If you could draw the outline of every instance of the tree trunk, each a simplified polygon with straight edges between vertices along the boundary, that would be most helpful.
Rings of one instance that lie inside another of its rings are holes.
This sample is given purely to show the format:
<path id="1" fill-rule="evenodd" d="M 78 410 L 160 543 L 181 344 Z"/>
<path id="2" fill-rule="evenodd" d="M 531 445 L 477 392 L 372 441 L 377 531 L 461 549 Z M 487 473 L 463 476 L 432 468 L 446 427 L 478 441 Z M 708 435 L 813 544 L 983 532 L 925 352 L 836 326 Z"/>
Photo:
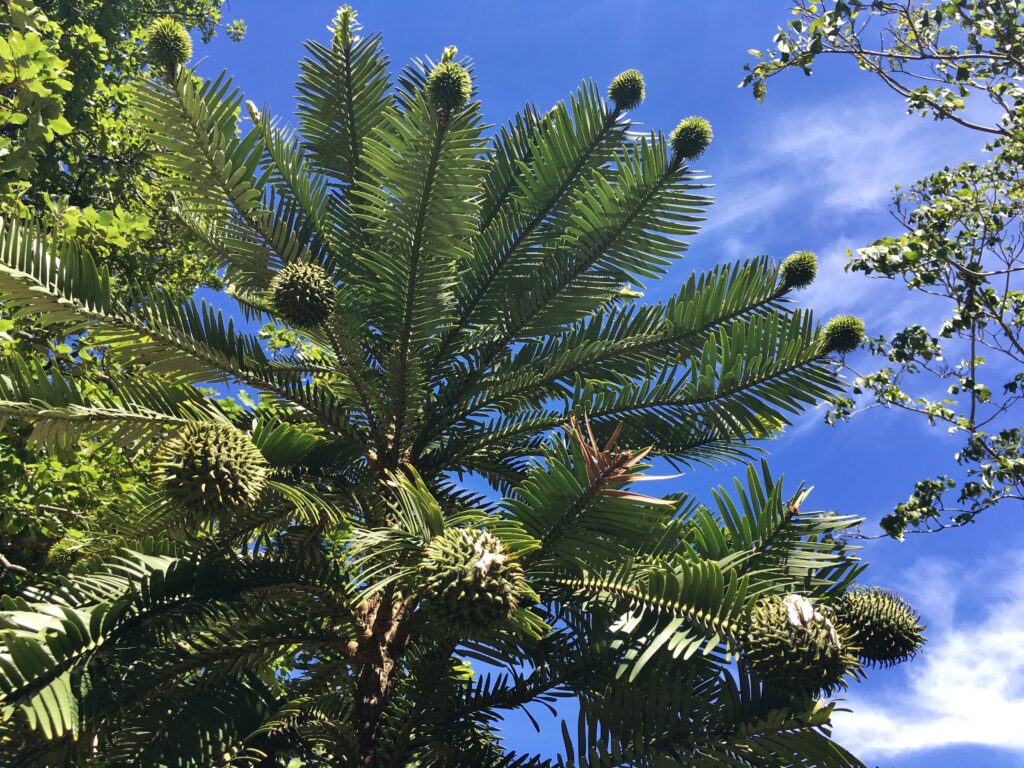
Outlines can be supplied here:
<path id="1" fill-rule="evenodd" d="M 356 707 L 357 731 L 360 750 L 360 765 L 364 768 L 378 768 L 381 764 L 377 748 L 382 722 L 382 717 L 389 700 L 394 683 L 392 674 L 406 647 L 407 636 L 402 627 L 406 604 L 389 589 L 379 600 L 367 605 L 366 615 L 367 619 L 366 629 L 358 644 L 357 657 Z"/>

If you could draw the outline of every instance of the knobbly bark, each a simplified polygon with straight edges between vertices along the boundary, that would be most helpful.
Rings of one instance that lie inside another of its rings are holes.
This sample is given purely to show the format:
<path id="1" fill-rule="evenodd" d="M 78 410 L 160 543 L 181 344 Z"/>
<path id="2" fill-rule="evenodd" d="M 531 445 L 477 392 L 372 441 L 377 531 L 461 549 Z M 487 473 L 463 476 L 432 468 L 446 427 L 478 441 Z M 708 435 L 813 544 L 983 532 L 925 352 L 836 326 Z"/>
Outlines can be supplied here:
<path id="1" fill-rule="evenodd" d="M 357 661 L 356 704 L 357 730 L 360 752 L 360 764 L 366 768 L 376 768 L 382 764 L 377 747 L 380 738 L 383 716 L 394 687 L 393 673 L 406 648 L 408 636 L 403 625 L 407 606 L 404 600 L 392 590 L 388 590 L 385 594 L 368 602 L 364 607 L 365 628 L 357 644 L 356 657 Z"/>

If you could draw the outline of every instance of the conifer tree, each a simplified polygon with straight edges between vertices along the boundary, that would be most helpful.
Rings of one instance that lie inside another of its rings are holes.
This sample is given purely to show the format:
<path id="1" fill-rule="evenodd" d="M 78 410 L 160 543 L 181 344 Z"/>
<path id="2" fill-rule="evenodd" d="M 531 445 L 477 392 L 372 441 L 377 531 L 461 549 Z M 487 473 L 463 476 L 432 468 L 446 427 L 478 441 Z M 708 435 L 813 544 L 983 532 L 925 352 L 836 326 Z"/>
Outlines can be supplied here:
<path id="1" fill-rule="evenodd" d="M 135 100 L 138 122 L 155 145 L 182 224 L 222 262 L 230 295 L 245 318 L 274 319 L 283 330 L 269 347 L 213 307 L 139 285 L 136 301 L 76 242 L 15 221 L 0 226 L 0 291 L 12 312 L 82 333 L 110 366 L 110 381 L 98 392 L 32 358 L 6 357 L 0 372 L 0 413 L 34 423 L 33 440 L 56 448 L 82 436 L 152 461 L 152 484 L 126 492 L 108 538 L 93 542 L 66 575 L 28 580 L 0 603 L 0 748 L 15 766 L 546 766 L 552 761 L 506 750 L 500 740 L 501 713 L 575 697 L 581 711 L 561 761 L 580 766 L 860 765 L 829 736 L 833 694 L 862 674 L 861 664 L 884 666 L 914 655 L 923 641 L 916 613 L 888 591 L 854 587 L 863 566 L 841 536 L 856 519 L 803 510 L 806 489 L 785 490 L 762 463 L 704 505 L 686 488 L 661 499 L 635 490 L 656 459 L 683 466 L 743 460 L 803 409 L 840 391 L 831 357 L 856 344 L 864 326 L 851 317 L 820 326 L 789 298 L 817 272 L 808 253 L 779 265 L 763 257 L 692 276 L 663 304 L 643 303 L 632 287 L 657 278 L 681 256 L 710 202 L 692 161 L 710 148 L 711 128 L 703 118 L 687 118 L 671 134 L 634 132 L 628 114 L 646 95 L 639 72 L 616 78 L 607 101 L 589 80 L 545 114 L 530 105 L 494 133 L 485 129 L 468 62 L 449 46 L 437 62 L 416 61 L 392 81 L 378 35 L 361 36 L 353 10 L 344 7 L 327 45 L 310 41 L 299 79 L 299 132 L 248 102 L 251 130 L 238 130 L 244 98 L 225 75 L 204 83 L 183 65 L 159 67 Z M 219 383 L 262 393 L 247 411 L 227 410 L 206 388 Z"/>

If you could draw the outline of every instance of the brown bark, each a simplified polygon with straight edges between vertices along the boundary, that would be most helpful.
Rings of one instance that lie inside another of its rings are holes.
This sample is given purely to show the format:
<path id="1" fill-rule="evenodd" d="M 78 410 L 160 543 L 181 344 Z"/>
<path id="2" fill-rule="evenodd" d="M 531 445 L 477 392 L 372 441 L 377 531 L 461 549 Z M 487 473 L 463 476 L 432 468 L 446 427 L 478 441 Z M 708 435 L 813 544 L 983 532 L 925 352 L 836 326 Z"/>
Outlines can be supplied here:
<path id="1" fill-rule="evenodd" d="M 383 595 L 373 598 L 364 605 L 365 628 L 357 643 L 356 707 L 357 731 L 360 749 L 360 764 L 366 768 L 376 768 L 380 765 L 377 745 L 380 735 L 383 715 L 394 687 L 393 673 L 406 648 L 408 636 L 403 626 L 407 605 L 400 595 L 388 589 Z"/>

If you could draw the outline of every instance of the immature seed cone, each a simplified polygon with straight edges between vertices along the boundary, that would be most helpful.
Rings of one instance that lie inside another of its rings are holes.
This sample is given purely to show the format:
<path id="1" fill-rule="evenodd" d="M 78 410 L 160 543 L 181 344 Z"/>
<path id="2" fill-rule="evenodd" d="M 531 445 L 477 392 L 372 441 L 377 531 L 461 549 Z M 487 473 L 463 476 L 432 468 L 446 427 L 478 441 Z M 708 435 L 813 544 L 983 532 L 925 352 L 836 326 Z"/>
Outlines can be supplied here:
<path id="1" fill-rule="evenodd" d="M 645 83 L 642 75 L 637 69 L 629 69 L 616 76 L 612 81 L 608 90 L 609 97 L 618 109 L 624 111 L 633 109 L 641 104 L 645 97 Z"/>
<path id="2" fill-rule="evenodd" d="M 227 512 L 252 505 L 259 498 L 267 479 L 267 462 L 247 435 L 227 424 L 189 423 L 161 445 L 154 462 L 156 477 L 170 497 L 192 511 Z"/>
<path id="3" fill-rule="evenodd" d="M 684 160 L 694 160 L 700 157 L 712 142 L 713 134 L 709 121 L 702 117 L 692 116 L 681 121 L 670 135 L 670 141 L 676 155 Z"/>
<path id="4" fill-rule="evenodd" d="M 518 604 L 518 597 L 525 584 L 521 567 L 506 551 L 501 541 L 487 531 L 459 528 L 450 528 L 429 543 L 420 570 L 423 581 L 423 607 L 435 622 L 464 630 L 486 630 L 511 615 Z"/>
<path id="5" fill-rule="evenodd" d="M 468 70 L 463 66 L 452 60 L 445 60 L 435 66 L 428 76 L 426 85 L 428 94 L 433 104 L 439 109 L 456 111 L 468 104 L 472 91 L 472 82 Z"/>
<path id="6" fill-rule="evenodd" d="M 824 351 L 828 353 L 844 354 L 855 350 L 865 338 L 865 326 L 863 320 L 851 315 L 840 315 L 829 320 L 822 330 L 822 343 Z"/>
<path id="7" fill-rule="evenodd" d="M 780 266 L 780 280 L 785 289 L 799 289 L 807 287 L 815 280 L 818 270 L 818 262 L 815 254 L 808 251 L 798 251 L 787 257 Z"/>
<path id="8" fill-rule="evenodd" d="M 177 66 L 186 64 L 192 56 L 192 43 L 190 35 L 182 24 L 169 17 L 162 17 L 155 20 L 149 27 L 146 34 L 147 52 L 151 63 L 162 71 L 169 79 L 173 79 Z"/>
<path id="9" fill-rule="evenodd" d="M 745 657 L 753 673 L 775 691 L 801 697 L 826 694 L 845 686 L 843 676 L 857 667 L 856 659 L 848 648 L 848 638 L 806 598 L 792 593 L 786 597 L 772 596 L 763 599 L 756 605 L 751 617 Z"/>
<path id="10" fill-rule="evenodd" d="M 858 588 L 848 592 L 839 599 L 834 607 L 837 622 L 843 625 L 859 649 L 859 658 L 868 666 L 891 666 L 910 659 L 920 651 L 925 642 L 919 614 L 898 595 L 880 588 Z"/>
<path id="11" fill-rule="evenodd" d="M 270 287 L 270 301 L 276 313 L 294 327 L 311 328 L 318 326 L 329 318 L 334 306 L 336 289 L 334 284 L 322 267 L 314 263 L 296 262 L 287 265 L 273 277 Z"/>
<path id="12" fill-rule="evenodd" d="M 65 536 L 53 543 L 47 552 L 46 557 L 47 564 L 59 568 L 66 568 L 75 562 L 83 546 L 85 537 L 77 531 L 69 531 Z"/>

